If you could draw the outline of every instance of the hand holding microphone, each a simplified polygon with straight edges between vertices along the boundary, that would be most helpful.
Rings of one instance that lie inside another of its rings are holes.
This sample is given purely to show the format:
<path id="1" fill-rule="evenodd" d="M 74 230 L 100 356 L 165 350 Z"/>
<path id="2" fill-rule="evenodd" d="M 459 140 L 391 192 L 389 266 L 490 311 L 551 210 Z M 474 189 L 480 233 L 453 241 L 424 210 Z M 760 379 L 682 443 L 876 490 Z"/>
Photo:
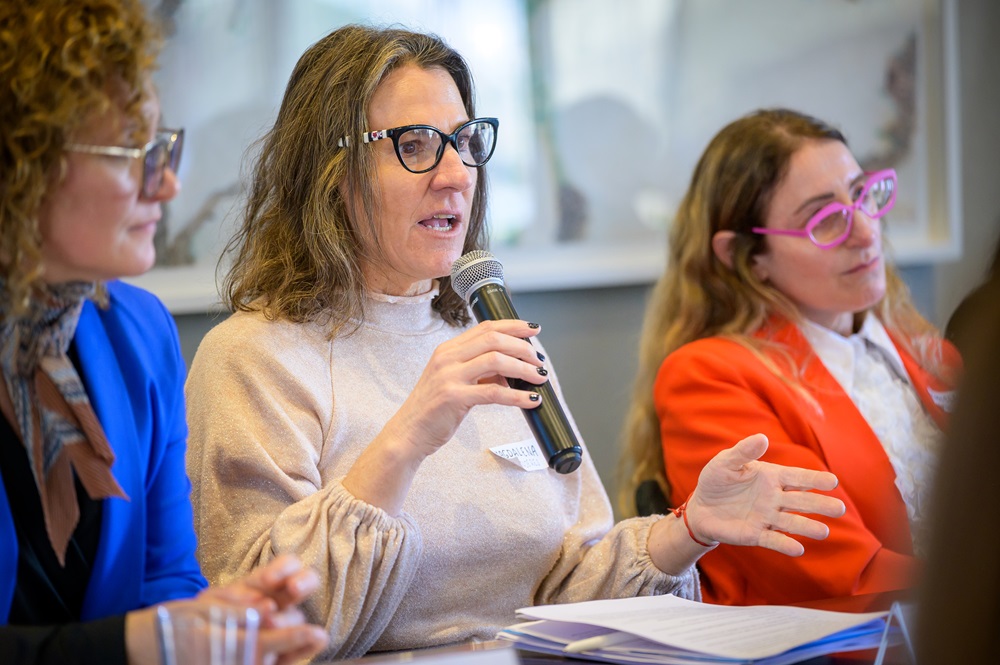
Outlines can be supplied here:
<path id="1" fill-rule="evenodd" d="M 451 278 L 452 288 L 468 303 L 479 322 L 518 318 L 504 285 L 502 264 L 491 253 L 481 250 L 474 250 L 460 257 L 452 266 Z M 535 437 L 551 468 L 562 474 L 574 472 L 582 462 L 582 449 L 554 390 L 548 382 L 537 386 L 517 379 L 508 379 L 509 385 L 514 388 L 535 390 L 542 396 L 541 405 L 532 409 L 521 409 Z"/>

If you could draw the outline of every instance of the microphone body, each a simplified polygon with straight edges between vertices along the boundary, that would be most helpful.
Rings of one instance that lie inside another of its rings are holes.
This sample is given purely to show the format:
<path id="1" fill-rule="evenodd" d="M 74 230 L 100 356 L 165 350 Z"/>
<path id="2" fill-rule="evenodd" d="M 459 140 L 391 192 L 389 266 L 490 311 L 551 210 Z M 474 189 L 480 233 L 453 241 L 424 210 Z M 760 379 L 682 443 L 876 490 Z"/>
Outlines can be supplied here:
<path id="1" fill-rule="evenodd" d="M 508 384 L 513 388 L 538 392 L 542 398 L 541 403 L 533 409 L 522 409 L 523 414 L 551 468 L 562 474 L 571 473 L 579 467 L 582 461 L 582 448 L 579 443 L 555 391 L 549 382 L 537 385 L 518 379 L 507 378 Z M 513 319 L 519 319 L 503 283 L 502 266 L 497 259 L 487 252 L 480 250 L 475 250 L 458 259 L 452 267 L 452 284 L 455 289 L 468 303 L 478 321 Z M 490 275 L 483 277 L 475 272 L 481 272 L 484 263 Z"/>

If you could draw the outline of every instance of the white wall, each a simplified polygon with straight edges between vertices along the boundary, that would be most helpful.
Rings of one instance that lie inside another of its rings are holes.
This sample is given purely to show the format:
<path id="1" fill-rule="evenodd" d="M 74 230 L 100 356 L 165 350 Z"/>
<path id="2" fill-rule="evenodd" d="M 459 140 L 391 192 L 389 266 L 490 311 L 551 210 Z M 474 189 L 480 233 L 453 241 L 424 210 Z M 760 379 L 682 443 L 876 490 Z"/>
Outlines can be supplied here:
<path id="1" fill-rule="evenodd" d="M 615 443 L 627 407 L 637 360 L 637 345 L 649 285 L 513 295 L 520 316 L 542 324 L 541 338 L 553 360 L 570 408 L 581 429 L 610 493 L 618 451 Z M 921 311 L 942 327 L 963 296 L 979 283 L 992 256 L 1000 230 L 1000 3 L 996 0 L 959 0 L 962 144 L 963 257 L 959 260 L 942 266 L 917 266 L 901 271 Z M 185 357 L 190 361 L 202 336 L 220 318 L 207 315 L 176 316 Z"/>
<path id="2" fill-rule="evenodd" d="M 959 6 L 961 125 L 963 228 L 963 251 L 961 260 L 936 267 L 934 283 L 935 321 L 943 324 L 965 294 L 984 277 L 1000 238 L 1000 3 L 995 0 L 958 0 Z"/>

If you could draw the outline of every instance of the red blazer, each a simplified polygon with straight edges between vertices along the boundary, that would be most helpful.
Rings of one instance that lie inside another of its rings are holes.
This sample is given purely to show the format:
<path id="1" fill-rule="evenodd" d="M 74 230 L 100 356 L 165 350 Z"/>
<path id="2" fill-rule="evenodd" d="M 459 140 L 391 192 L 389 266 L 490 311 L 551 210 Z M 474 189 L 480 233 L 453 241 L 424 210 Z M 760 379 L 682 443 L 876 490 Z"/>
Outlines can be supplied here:
<path id="1" fill-rule="evenodd" d="M 802 538 L 806 554 L 795 559 L 760 547 L 720 546 L 699 560 L 705 601 L 724 604 L 780 604 L 905 588 L 913 584 L 916 567 L 905 505 L 894 483 L 895 473 L 881 443 L 848 396 L 815 355 L 797 327 L 788 323 L 772 328 L 772 339 L 781 343 L 802 373 L 802 383 L 821 405 L 822 414 L 743 345 L 718 337 L 690 342 L 668 356 L 660 368 L 654 389 L 672 505 L 679 505 L 693 490 L 702 467 L 719 451 L 752 434 L 762 432 L 769 438 L 769 447 L 762 460 L 779 464 L 832 471 L 841 481 L 832 494 L 846 502 L 847 513 L 839 519 L 820 518 L 830 526 L 830 536 L 821 542 Z M 903 363 L 927 411 L 942 428 L 947 417 L 928 391 L 947 392 L 952 388 L 936 381 L 896 343 Z M 953 346 L 944 343 L 945 362 L 958 367 L 961 363 Z M 780 353 L 766 352 L 777 363 L 787 363 Z"/>

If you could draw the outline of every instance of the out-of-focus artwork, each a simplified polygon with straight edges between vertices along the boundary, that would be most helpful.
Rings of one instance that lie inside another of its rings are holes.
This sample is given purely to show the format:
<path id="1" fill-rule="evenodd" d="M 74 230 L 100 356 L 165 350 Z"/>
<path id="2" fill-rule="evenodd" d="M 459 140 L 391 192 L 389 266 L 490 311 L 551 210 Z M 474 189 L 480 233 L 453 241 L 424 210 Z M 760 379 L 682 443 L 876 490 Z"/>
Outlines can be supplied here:
<path id="1" fill-rule="evenodd" d="M 158 293 L 174 312 L 202 311 L 216 304 L 215 265 L 240 213 L 248 149 L 271 125 L 293 65 L 309 44 L 345 23 L 396 24 L 441 35 L 468 59 L 477 81 L 477 112 L 500 118 L 499 143 L 490 165 L 492 249 L 505 264 L 508 284 L 515 290 L 571 288 L 652 281 L 663 269 L 665 233 L 697 159 L 711 137 L 729 121 L 758 107 L 787 106 L 811 113 L 841 128 L 865 168 L 894 167 L 899 174 L 899 197 L 886 227 L 898 263 L 912 263 L 954 258 L 960 245 L 954 0 L 622 0 L 493 0 L 483 3 L 460 0 L 165 0 L 152 4 L 165 20 L 169 34 L 158 75 L 164 126 L 186 127 L 182 194 L 167 206 L 157 237 L 158 267 L 136 282 Z"/>

